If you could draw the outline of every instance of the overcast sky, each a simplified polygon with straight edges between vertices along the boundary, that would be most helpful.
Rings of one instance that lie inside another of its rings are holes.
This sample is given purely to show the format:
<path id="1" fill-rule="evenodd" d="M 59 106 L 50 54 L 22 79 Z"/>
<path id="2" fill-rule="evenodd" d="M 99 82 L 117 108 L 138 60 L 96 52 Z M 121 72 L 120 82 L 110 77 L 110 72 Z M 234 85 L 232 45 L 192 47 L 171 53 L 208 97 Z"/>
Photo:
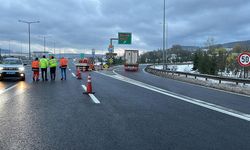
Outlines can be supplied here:
<path id="1" fill-rule="evenodd" d="M 49 36 L 46 40 L 47 49 L 52 49 L 54 40 L 56 43 L 56 48 L 61 49 L 67 52 L 80 52 L 94 48 L 98 50 L 106 51 L 111 37 L 117 37 L 117 32 L 132 32 L 133 36 L 133 45 L 122 45 L 114 44 L 115 48 L 122 49 L 127 49 L 154 50 L 162 47 L 163 2 L 163 0 L 69 0 L 0 0 L 0 48 L 9 49 L 9 44 L 12 49 L 20 49 L 22 42 L 23 49 L 27 49 L 28 37 L 28 28 L 26 24 L 17 22 L 20 19 L 30 21 L 35 21 L 39 20 L 40 24 L 31 24 L 31 30 L 32 50 L 43 50 L 43 39 L 39 36 L 44 35 Z M 203 46 L 207 38 L 213 37 L 216 43 L 222 43 L 240 40 L 250 40 L 250 0 L 167 0 L 167 15 L 166 17 L 168 25 L 168 47 L 174 44 Z"/>

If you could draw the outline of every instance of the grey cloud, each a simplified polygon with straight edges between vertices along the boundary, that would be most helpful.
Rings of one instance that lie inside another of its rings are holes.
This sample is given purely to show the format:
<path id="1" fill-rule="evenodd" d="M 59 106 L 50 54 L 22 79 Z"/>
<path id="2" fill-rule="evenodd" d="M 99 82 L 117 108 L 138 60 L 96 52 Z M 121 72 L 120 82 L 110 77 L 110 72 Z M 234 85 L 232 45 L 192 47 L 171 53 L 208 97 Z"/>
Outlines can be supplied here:
<path id="1" fill-rule="evenodd" d="M 0 41 L 4 41 L 13 40 L 27 43 L 27 25 L 19 23 L 17 19 L 32 20 L 40 20 L 41 24 L 35 24 L 31 26 L 33 43 L 42 45 L 41 38 L 38 38 L 39 35 L 51 35 L 51 38 L 48 38 L 48 44 L 55 40 L 58 48 L 89 49 L 93 48 L 100 49 L 107 49 L 109 42 L 109 38 L 116 37 L 118 32 L 132 32 L 134 36 L 134 42 L 131 47 L 150 50 L 161 48 L 162 42 L 162 28 L 163 0 L 126 0 L 122 1 L 114 0 L 62 0 L 58 1 L 40 0 L 20 0 L 16 1 L 12 0 L 0 0 L 1 19 L 0 28 Z M 168 39 L 169 45 L 175 44 L 192 45 L 200 45 L 209 37 L 213 36 L 218 43 L 236 40 L 245 40 L 250 39 L 249 34 L 250 18 L 248 14 L 250 9 L 250 2 L 246 0 L 211 0 L 207 1 L 203 0 L 167 0 L 167 5 Z M 118 47 L 127 47 L 125 46 L 115 45 Z"/>

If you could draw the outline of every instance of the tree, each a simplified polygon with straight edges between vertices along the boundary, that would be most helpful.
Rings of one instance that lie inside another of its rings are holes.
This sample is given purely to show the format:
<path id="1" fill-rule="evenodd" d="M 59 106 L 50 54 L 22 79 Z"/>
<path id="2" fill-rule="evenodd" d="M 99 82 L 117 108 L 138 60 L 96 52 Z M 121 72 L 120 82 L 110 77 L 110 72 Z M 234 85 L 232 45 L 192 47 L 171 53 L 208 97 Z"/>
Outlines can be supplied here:
<path id="1" fill-rule="evenodd" d="M 213 75 L 217 75 L 218 70 L 217 63 L 217 59 L 216 54 L 213 54 L 211 58 L 209 58 L 209 65 L 210 63 L 209 69 L 209 73 L 207 74 Z"/>
<path id="2" fill-rule="evenodd" d="M 193 59 L 193 70 L 197 70 L 199 68 L 199 64 L 202 58 L 202 51 L 201 50 L 197 50 L 194 54 Z"/>
<path id="3" fill-rule="evenodd" d="M 232 52 L 235 53 L 239 53 L 243 52 L 243 49 L 241 45 L 240 44 L 236 44 L 238 45 L 235 45 Z"/>
<path id="4" fill-rule="evenodd" d="M 219 73 L 220 71 L 222 76 L 222 72 L 226 71 L 225 70 L 226 64 L 226 49 L 224 48 L 218 48 L 214 51 L 216 51 L 217 54 L 218 52 L 217 61 L 216 59 L 217 65 L 216 63 L 217 67 L 217 73 L 219 70 Z"/>
<path id="5" fill-rule="evenodd" d="M 214 53 L 215 48 L 216 50 L 215 41 L 213 37 L 208 37 L 208 38 L 204 44 L 208 49 L 208 54 L 210 54 Z"/>

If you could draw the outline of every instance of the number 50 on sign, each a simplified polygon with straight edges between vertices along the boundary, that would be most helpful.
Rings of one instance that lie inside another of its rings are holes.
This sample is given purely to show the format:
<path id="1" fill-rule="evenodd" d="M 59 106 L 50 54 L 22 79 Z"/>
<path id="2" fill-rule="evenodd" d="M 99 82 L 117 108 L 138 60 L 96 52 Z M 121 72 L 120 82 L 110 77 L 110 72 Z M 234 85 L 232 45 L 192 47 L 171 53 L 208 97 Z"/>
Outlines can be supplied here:
<path id="1" fill-rule="evenodd" d="M 238 57 L 238 63 L 243 67 L 245 67 L 250 66 L 250 53 L 244 52 L 245 53 L 241 53 Z"/>

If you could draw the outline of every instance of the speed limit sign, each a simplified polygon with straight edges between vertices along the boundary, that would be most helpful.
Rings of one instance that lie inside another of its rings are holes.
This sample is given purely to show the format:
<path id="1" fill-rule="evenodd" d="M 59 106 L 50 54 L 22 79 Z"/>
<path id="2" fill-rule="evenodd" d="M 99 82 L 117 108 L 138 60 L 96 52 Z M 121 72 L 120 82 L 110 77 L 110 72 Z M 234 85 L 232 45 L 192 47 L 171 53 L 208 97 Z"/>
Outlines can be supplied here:
<path id="1" fill-rule="evenodd" d="M 238 57 L 238 63 L 243 67 L 245 67 L 250 66 L 250 53 L 244 52 L 245 53 L 241 53 Z"/>

